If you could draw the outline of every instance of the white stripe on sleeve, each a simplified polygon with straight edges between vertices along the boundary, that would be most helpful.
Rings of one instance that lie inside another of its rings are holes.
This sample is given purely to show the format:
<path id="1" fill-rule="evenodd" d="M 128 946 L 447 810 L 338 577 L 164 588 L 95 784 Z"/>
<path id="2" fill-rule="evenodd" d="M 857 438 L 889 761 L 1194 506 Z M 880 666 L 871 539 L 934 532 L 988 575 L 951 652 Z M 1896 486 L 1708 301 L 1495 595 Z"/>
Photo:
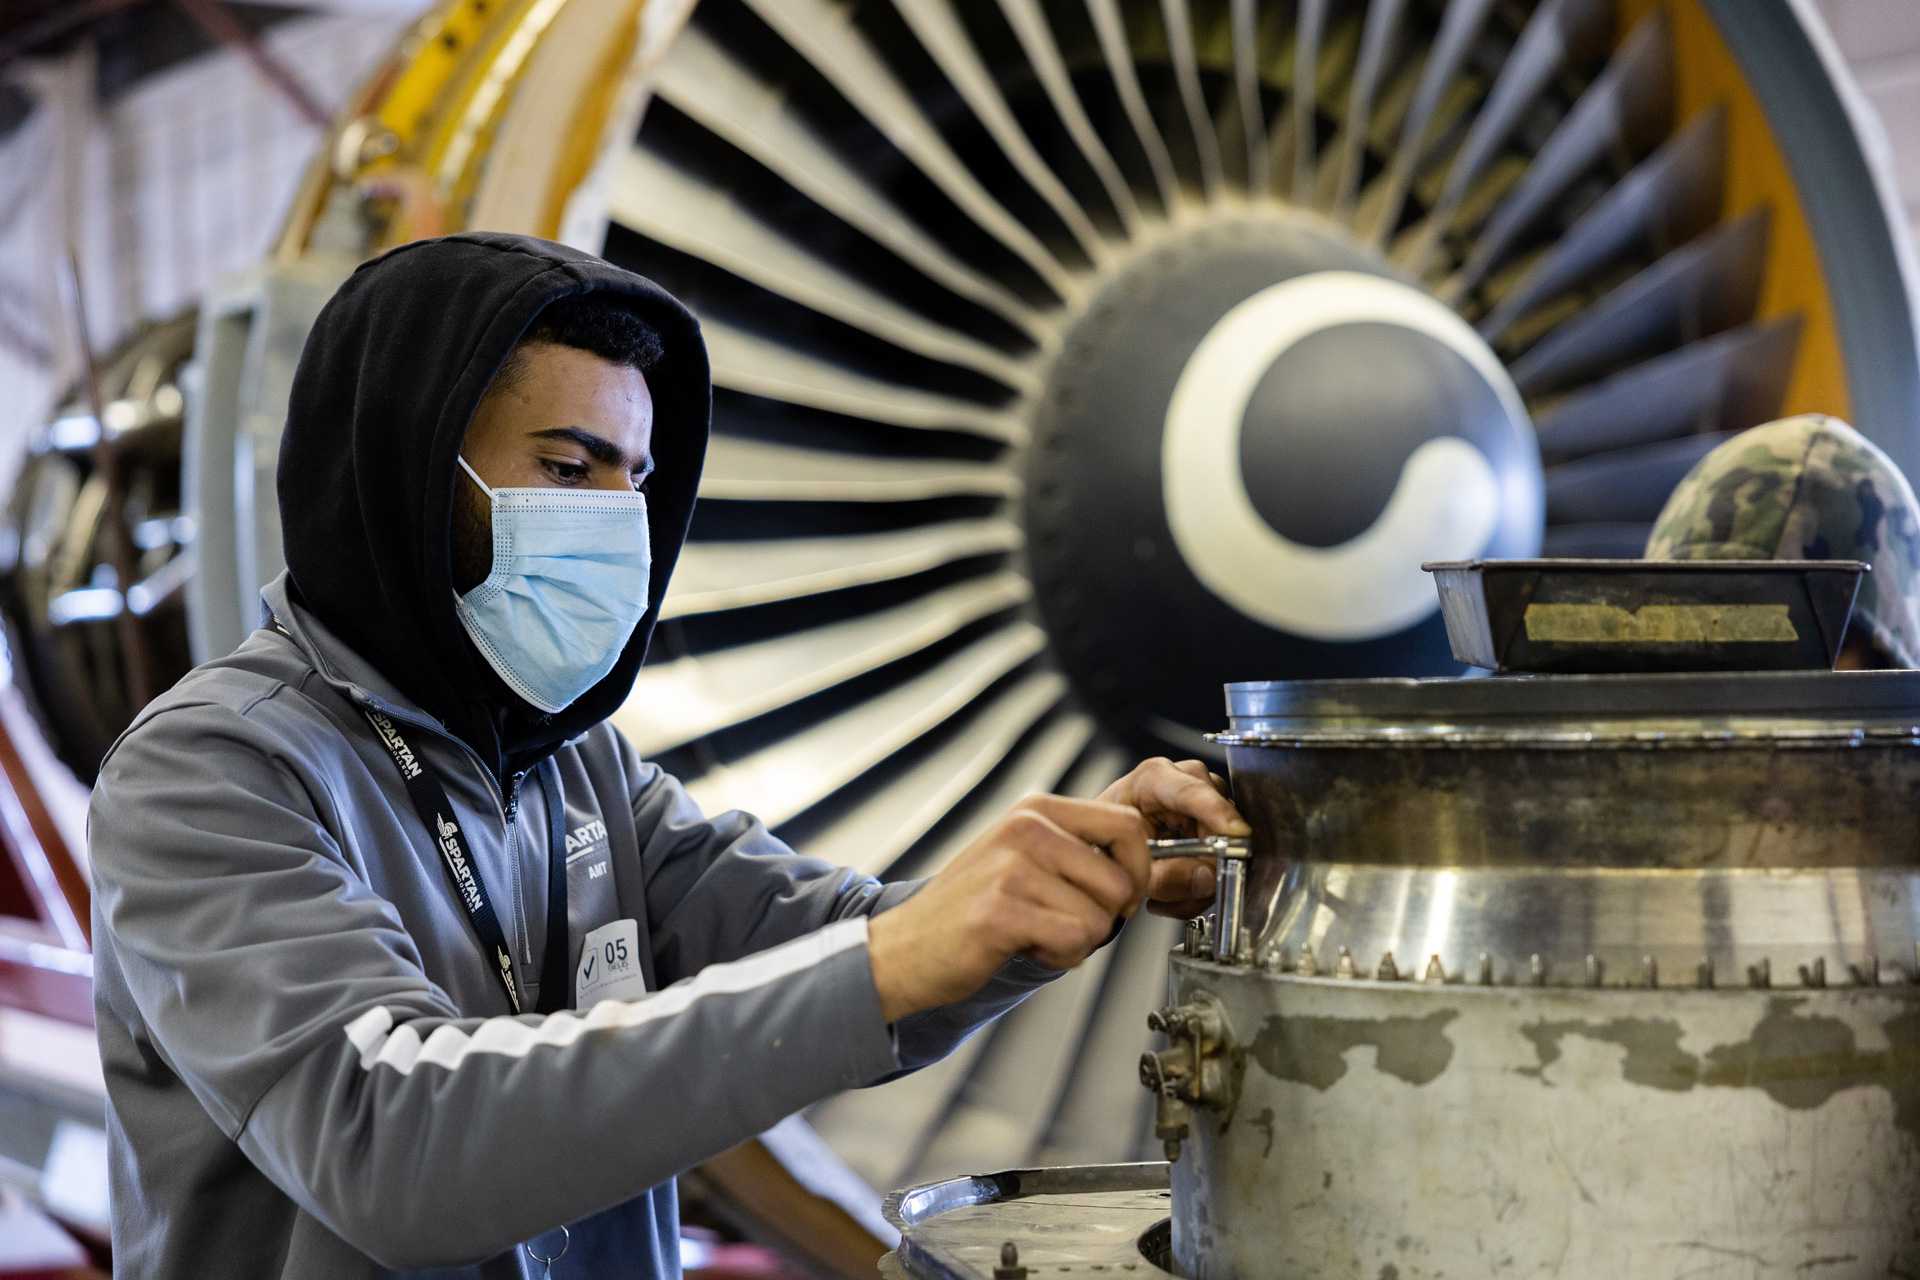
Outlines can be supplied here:
<path id="1" fill-rule="evenodd" d="M 742 960 L 708 966 L 691 979 L 636 1001 L 601 1000 L 584 1015 L 569 1011 L 553 1012 L 533 1024 L 511 1016 L 488 1017 L 470 1034 L 451 1024 L 442 1024 L 423 1041 L 410 1025 L 397 1026 L 389 1008 L 379 1005 L 362 1013 L 345 1027 L 346 1035 L 358 1051 L 363 1070 L 384 1064 L 406 1075 L 423 1062 L 454 1071 L 472 1053 L 522 1057 L 538 1046 L 565 1047 L 593 1030 L 630 1028 L 680 1013 L 705 996 L 742 993 L 814 967 L 841 952 L 868 944 L 867 918 L 848 919 Z"/>

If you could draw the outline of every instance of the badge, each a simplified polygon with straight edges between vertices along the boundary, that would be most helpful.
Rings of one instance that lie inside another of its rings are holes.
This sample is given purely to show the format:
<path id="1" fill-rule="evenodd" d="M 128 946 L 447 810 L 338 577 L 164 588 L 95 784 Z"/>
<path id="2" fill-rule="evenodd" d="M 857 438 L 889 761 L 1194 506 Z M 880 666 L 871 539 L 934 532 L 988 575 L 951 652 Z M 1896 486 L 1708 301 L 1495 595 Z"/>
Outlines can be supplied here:
<path id="1" fill-rule="evenodd" d="M 616 920 L 586 935 L 576 977 L 575 1010 L 583 1012 L 602 999 L 633 1000 L 644 996 L 647 990 L 639 953 L 638 928 L 635 919 Z"/>

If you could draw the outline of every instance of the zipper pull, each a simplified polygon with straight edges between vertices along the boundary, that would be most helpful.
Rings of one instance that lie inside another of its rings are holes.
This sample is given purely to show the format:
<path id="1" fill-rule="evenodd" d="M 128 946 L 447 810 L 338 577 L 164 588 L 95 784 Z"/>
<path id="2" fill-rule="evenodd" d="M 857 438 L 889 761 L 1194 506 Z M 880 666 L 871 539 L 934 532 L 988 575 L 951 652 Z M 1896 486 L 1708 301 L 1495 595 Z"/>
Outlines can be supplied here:
<path id="1" fill-rule="evenodd" d="M 504 814 L 506 821 L 510 824 L 516 819 L 521 785 L 526 775 L 525 770 L 511 775 L 506 800 Z"/>

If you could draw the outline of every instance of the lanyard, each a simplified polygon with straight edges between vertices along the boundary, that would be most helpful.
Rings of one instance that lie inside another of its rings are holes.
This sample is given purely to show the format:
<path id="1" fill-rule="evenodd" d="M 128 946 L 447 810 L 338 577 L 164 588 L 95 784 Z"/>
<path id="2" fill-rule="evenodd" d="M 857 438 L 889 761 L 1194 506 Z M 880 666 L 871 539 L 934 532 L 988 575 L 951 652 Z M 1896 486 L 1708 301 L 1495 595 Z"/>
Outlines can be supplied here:
<path id="1" fill-rule="evenodd" d="M 513 957 L 478 866 L 471 855 L 446 791 L 430 765 L 413 751 L 392 719 L 365 705 L 361 709 L 400 772 L 416 812 L 441 855 L 457 900 L 461 902 L 481 944 L 490 954 L 515 1015 L 524 1011 Z M 550 758 L 541 762 L 538 775 L 548 816 L 548 922 L 539 1013 L 558 1010 L 567 1004 L 568 935 L 567 890 L 564 850 L 564 815 L 555 765 Z"/>

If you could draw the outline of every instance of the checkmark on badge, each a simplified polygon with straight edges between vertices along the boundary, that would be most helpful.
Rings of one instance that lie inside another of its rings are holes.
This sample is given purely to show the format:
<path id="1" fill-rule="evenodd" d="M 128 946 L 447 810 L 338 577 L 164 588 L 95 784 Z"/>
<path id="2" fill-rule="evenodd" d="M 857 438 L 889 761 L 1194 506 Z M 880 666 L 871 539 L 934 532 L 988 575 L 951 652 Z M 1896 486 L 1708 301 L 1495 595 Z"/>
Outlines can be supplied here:
<path id="1" fill-rule="evenodd" d="M 614 921 L 587 934 L 575 974 L 575 1009 L 585 1011 L 604 999 L 637 1000 L 647 995 L 646 979 L 637 958 L 640 954 L 637 920 L 629 918 Z"/>

